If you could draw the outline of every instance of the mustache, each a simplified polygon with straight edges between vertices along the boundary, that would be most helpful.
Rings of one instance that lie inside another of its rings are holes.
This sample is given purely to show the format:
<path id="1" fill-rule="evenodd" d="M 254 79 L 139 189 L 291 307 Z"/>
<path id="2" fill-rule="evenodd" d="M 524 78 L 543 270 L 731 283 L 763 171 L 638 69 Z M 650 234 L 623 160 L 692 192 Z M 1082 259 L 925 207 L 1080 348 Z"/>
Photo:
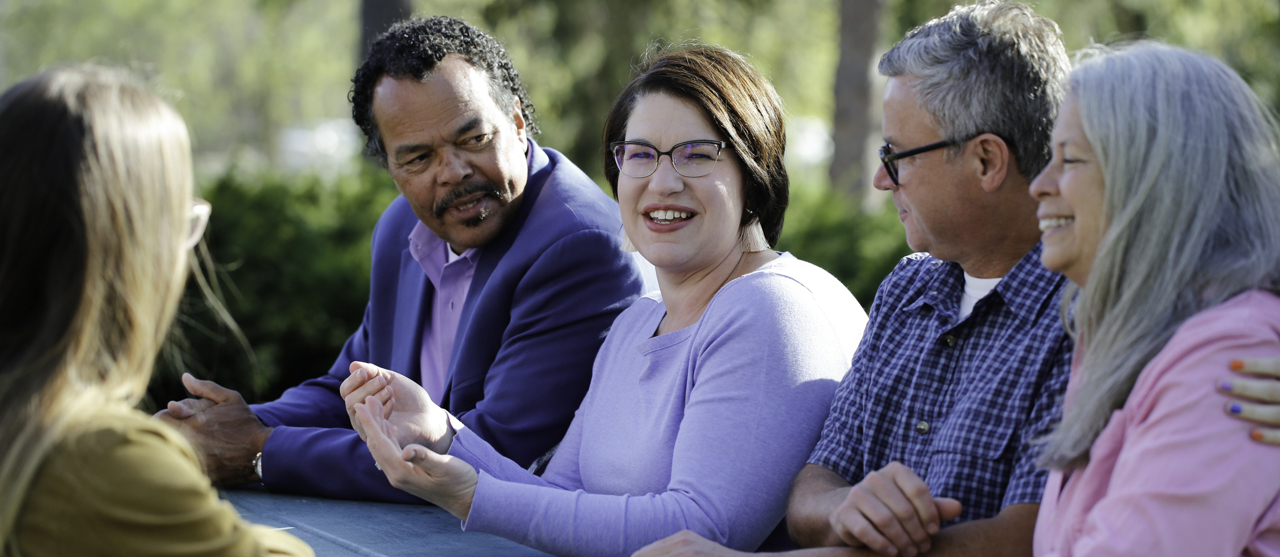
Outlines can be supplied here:
<path id="1" fill-rule="evenodd" d="M 444 214 L 448 209 L 452 205 L 462 198 L 479 193 L 500 200 L 504 198 L 503 192 L 494 184 L 488 181 L 474 181 L 466 184 L 462 186 L 448 191 L 441 200 L 436 203 L 433 208 L 433 212 L 436 218 L 443 218 Z"/>

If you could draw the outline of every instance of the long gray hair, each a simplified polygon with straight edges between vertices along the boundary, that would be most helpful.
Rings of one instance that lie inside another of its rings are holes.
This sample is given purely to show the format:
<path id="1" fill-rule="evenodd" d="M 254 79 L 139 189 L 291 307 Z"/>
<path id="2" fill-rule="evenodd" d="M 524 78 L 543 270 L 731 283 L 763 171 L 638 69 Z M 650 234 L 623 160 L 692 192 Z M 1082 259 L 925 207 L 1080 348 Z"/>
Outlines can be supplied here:
<path id="1" fill-rule="evenodd" d="M 1116 410 L 1123 407 L 1141 371 L 1189 317 L 1249 289 L 1276 289 L 1280 282 L 1280 157 L 1275 120 L 1241 77 L 1225 65 L 1209 57 L 1146 40 L 1116 49 L 1097 48 L 1088 54 L 1069 79 L 1069 94 L 1076 98 L 1083 129 L 1103 169 L 1106 228 L 1085 287 L 1064 293 L 1064 319 L 1077 336 L 1082 381 L 1059 427 L 1048 438 L 1040 465 L 1070 470 L 1088 463 L 1090 447 Z M 1067 311 L 1074 293 L 1075 308 Z"/>

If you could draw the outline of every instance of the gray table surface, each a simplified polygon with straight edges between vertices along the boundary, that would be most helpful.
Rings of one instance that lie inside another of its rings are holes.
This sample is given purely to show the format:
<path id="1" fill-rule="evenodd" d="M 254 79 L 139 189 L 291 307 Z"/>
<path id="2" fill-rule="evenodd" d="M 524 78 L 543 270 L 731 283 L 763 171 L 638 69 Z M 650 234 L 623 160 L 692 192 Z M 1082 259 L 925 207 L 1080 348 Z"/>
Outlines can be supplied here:
<path id="1" fill-rule="evenodd" d="M 260 489 L 221 490 L 221 497 L 228 500 L 247 521 L 272 527 L 282 528 L 311 545 L 318 557 L 355 555 L 374 556 L 394 556 L 519 557 L 548 555 L 503 538 L 483 533 L 462 531 L 459 520 L 437 506 L 350 501 L 276 494 Z"/>

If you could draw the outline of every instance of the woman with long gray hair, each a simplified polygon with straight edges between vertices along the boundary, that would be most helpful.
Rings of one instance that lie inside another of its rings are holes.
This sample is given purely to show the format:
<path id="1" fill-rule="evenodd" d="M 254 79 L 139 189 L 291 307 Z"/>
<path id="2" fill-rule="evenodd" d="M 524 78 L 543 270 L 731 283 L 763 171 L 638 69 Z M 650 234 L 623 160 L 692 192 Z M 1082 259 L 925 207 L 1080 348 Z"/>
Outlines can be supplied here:
<path id="1" fill-rule="evenodd" d="M 1064 296 L 1064 320 L 1078 340 L 1063 421 L 1048 439 L 1040 462 L 1052 470 L 1039 512 L 1034 541 L 1035 555 L 1235 555 L 1280 553 L 1280 476 L 1274 472 L 1278 449 L 1250 441 L 1247 424 L 1222 417 L 1220 408 L 1227 400 L 1208 391 L 1236 359 L 1280 356 L 1280 155 L 1275 122 L 1244 81 L 1225 65 L 1205 56 L 1147 41 L 1092 55 L 1075 70 L 1053 134 L 1051 162 L 1031 186 L 1043 232 L 1043 265 L 1066 275 L 1077 287 Z"/>
<path id="2" fill-rule="evenodd" d="M 190 144 L 185 124 L 175 110 L 119 71 L 86 66 L 47 72 L 17 84 L 0 96 L 0 419 L 0 555 L 311 555 L 309 547 L 290 535 L 245 523 L 215 492 L 182 435 L 133 408 L 142 397 L 188 276 L 188 251 L 199 241 L 211 206 L 193 197 Z"/>

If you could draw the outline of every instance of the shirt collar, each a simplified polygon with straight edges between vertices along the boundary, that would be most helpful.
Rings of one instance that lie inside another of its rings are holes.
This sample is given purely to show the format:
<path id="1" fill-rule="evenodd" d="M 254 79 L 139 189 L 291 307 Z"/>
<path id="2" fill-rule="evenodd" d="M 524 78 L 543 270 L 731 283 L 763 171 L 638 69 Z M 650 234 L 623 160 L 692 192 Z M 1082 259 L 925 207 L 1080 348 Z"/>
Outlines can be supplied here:
<path id="1" fill-rule="evenodd" d="M 1047 296 L 1062 285 L 1065 277 L 1044 268 L 1040 261 L 1042 245 L 1038 242 L 1002 279 L 994 290 L 1020 320 L 1034 321 L 1042 310 Z M 949 313 L 953 316 L 958 315 L 960 299 L 964 286 L 963 271 L 958 263 L 935 259 L 927 273 L 931 274 L 923 283 L 923 288 L 916 294 L 917 298 L 904 306 L 904 310 L 912 310 L 927 304 L 944 313 Z"/>
<path id="2" fill-rule="evenodd" d="M 410 254 L 421 266 L 433 283 L 438 283 L 444 267 L 448 264 L 448 252 L 451 248 L 419 220 L 408 237 Z M 473 265 L 478 261 L 481 248 L 470 248 L 460 254 L 459 259 L 466 259 L 468 264 Z"/>

